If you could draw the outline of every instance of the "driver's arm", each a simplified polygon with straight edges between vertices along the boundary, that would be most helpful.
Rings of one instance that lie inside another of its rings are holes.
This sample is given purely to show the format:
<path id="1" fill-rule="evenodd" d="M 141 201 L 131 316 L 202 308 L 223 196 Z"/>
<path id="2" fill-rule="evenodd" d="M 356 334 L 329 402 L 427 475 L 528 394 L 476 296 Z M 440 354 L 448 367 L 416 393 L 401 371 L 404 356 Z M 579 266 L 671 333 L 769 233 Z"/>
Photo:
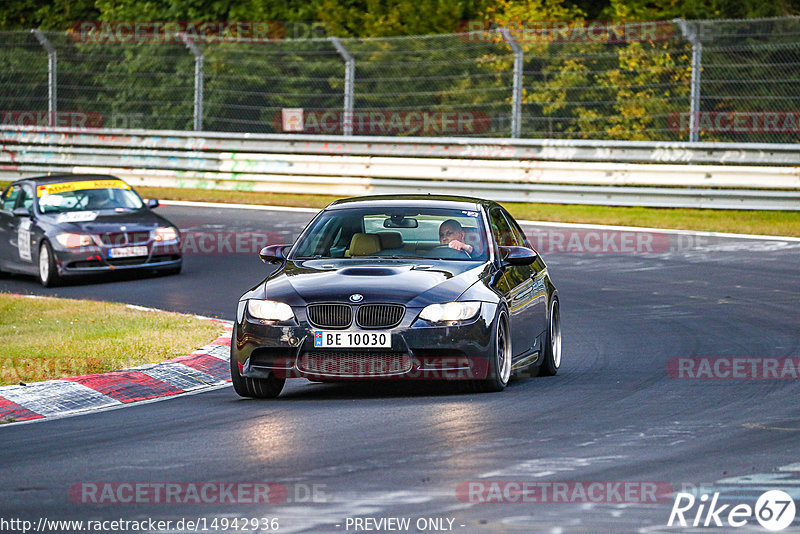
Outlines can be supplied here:
<path id="1" fill-rule="evenodd" d="M 466 244 L 458 240 L 454 239 L 449 242 L 448 246 L 456 250 L 462 251 L 466 253 L 472 253 L 473 249 L 472 245 Z"/>

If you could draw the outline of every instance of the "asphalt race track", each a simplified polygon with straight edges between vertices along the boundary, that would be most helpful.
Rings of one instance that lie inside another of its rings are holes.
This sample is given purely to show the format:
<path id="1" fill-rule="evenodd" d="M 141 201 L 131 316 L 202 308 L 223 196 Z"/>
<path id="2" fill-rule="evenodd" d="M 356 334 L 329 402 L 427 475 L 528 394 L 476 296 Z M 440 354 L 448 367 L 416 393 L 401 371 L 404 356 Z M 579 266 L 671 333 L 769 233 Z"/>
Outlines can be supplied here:
<path id="1" fill-rule="evenodd" d="M 0 427 L 0 516 L 34 521 L 45 519 L 203 520 L 208 528 L 221 518 L 278 518 L 278 532 L 443 532 L 698 532 L 710 529 L 667 527 L 674 499 L 660 494 L 662 488 L 719 496 L 719 504 L 753 504 L 765 490 L 782 489 L 800 503 L 800 381 L 784 363 L 800 360 L 800 242 L 660 235 L 633 252 L 620 252 L 615 235 L 589 239 L 586 231 L 546 228 L 547 244 L 540 248 L 561 295 L 565 361 L 557 377 L 516 379 L 500 394 L 466 394 L 440 383 L 322 384 L 291 380 L 279 399 L 271 401 L 242 400 L 229 388 L 78 417 Z M 238 296 L 269 272 L 254 253 L 188 254 L 181 276 L 115 278 L 45 290 L 32 278 L 5 275 L 0 281 L 0 291 L 117 301 L 233 319 Z M 275 482 L 284 494 L 269 504 L 144 502 L 93 504 L 86 488 L 206 482 L 227 483 Z M 306 213 L 160 207 L 185 232 L 274 232 L 290 241 L 311 216 Z M 693 379 L 673 366 L 678 358 L 714 358 L 742 368 L 716 366 L 714 379 Z M 778 357 L 780 374 L 760 379 L 733 378 Z M 632 494 L 620 500 L 613 485 L 660 490 L 655 499 Z M 752 516 L 745 528 L 716 528 L 718 532 L 764 532 Z M 540 484 L 536 494 L 514 492 L 514 483 Z M 384 521 L 389 518 L 411 518 L 407 529 Z M 580 494 L 594 481 L 601 493 Z M 793 525 L 782 532 L 800 532 L 800 513 Z M 551 244 L 574 243 L 569 252 Z M 697 506 L 686 512 L 687 521 L 694 520 Z M 272 531 L 261 522 L 254 531 Z M 475 502 L 494 495 L 494 502 Z"/>

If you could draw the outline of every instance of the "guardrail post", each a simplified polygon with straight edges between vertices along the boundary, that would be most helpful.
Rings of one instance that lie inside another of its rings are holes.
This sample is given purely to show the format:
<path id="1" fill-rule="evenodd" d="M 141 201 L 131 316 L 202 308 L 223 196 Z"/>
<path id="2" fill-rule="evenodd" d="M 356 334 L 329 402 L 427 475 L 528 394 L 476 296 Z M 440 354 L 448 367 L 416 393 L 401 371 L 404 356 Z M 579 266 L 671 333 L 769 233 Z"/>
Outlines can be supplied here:
<path id="1" fill-rule="evenodd" d="M 680 19 L 674 19 L 674 22 L 678 24 L 684 37 L 692 44 L 692 50 L 690 108 L 690 142 L 699 142 L 699 132 L 701 84 L 702 52 L 702 44 L 695 27 L 691 27 L 686 20 Z"/>
<path id="2" fill-rule="evenodd" d="M 350 136 L 353 134 L 353 123 L 354 91 L 355 60 L 337 37 L 332 36 L 327 37 L 345 62 L 344 108 L 343 127 L 343 135 Z"/>
<path id="3" fill-rule="evenodd" d="M 57 98 L 57 51 L 40 29 L 32 29 L 31 31 L 42 46 L 44 47 L 48 54 L 48 125 L 52 127 L 56 126 Z"/>
<path id="4" fill-rule="evenodd" d="M 202 131 L 203 115 L 204 81 L 204 58 L 203 53 L 190 38 L 184 33 L 179 33 L 178 35 L 187 47 L 193 54 L 195 58 L 194 95 L 194 104 L 193 113 L 194 125 L 193 127 L 194 131 Z"/>
<path id="5" fill-rule="evenodd" d="M 512 37 L 507 28 L 501 28 L 500 31 L 503 38 L 511 48 L 514 54 L 513 75 L 512 98 L 512 110 L 511 133 L 511 138 L 519 138 L 521 133 L 521 113 L 522 93 L 523 71 L 523 50 L 516 40 Z"/>

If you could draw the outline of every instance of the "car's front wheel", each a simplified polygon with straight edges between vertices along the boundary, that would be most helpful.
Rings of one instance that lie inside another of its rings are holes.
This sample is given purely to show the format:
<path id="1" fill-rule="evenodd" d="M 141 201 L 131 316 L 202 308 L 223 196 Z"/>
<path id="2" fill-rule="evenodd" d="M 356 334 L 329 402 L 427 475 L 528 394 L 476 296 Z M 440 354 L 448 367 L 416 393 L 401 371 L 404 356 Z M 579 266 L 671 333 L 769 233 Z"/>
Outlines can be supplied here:
<path id="1" fill-rule="evenodd" d="M 495 322 L 495 329 L 492 342 L 490 347 L 488 375 L 486 379 L 478 382 L 477 387 L 478 391 L 485 392 L 498 392 L 503 390 L 508 383 L 511 373 L 511 339 L 509 331 L 507 313 L 501 310 Z"/>
<path id="2" fill-rule="evenodd" d="M 561 346 L 561 333 L 560 310 L 559 302 L 557 298 L 553 298 L 550 307 L 550 319 L 547 332 L 544 350 L 544 358 L 540 370 L 540 374 L 546 376 L 552 376 L 556 374 L 561 364 L 562 349 Z"/>
<path id="3" fill-rule="evenodd" d="M 273 398 L 278 397 L 282 390 L 285 383 L 285 379 L 275 377 L 273 373 L 266 379 L 244 377 L 240 373 L 238 361 L 233 355 L 233 351 L 231 351 L 230 365 L 231 369 L 232 384 L 237 394 L 243 397 L 260 398 Z"/>
<path id="4" fill-rule="evenodd" d="M 54 253 L 52 247 L 48 241 L 44 240 L 39 248 L 38 267 L 38 274 L 40 283 L 46 287 L 52 287 L 57 285 L 61 280 L 57 270 Z"/>

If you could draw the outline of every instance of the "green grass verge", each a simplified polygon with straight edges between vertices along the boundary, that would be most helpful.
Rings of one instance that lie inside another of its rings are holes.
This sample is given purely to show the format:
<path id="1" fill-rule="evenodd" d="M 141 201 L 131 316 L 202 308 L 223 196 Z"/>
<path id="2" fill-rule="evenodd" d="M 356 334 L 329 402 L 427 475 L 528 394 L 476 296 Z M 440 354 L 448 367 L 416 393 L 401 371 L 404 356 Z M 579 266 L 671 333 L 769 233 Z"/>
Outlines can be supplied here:
<path id="1" fill-rule="evenodd" d="M 771 211 L 622 207 L 525 203 L 513 203 L 505 202 L 505 206 L 516 218 L 543 221 L 616 225 L 722 232 L 800 237 L 800 211 L 785 212 Z M 293 194 L 197 189 L 140 187 L 136 189 L 144 198 L 156 198 L 164 200 L 182 200 L 249 204 L 321 208 L 340 197 L 329 195 Z"/>
<path id="2" fill-rule="evenodd" d="M 222 330 L 219 324 L 185 315 L 131 309 L 122 304 L 68 299 L 19 297 L 0 293 L 0 386 L 117 370 L 148 363 L 154 363 L 189 353 L 217 338 Z"/>

